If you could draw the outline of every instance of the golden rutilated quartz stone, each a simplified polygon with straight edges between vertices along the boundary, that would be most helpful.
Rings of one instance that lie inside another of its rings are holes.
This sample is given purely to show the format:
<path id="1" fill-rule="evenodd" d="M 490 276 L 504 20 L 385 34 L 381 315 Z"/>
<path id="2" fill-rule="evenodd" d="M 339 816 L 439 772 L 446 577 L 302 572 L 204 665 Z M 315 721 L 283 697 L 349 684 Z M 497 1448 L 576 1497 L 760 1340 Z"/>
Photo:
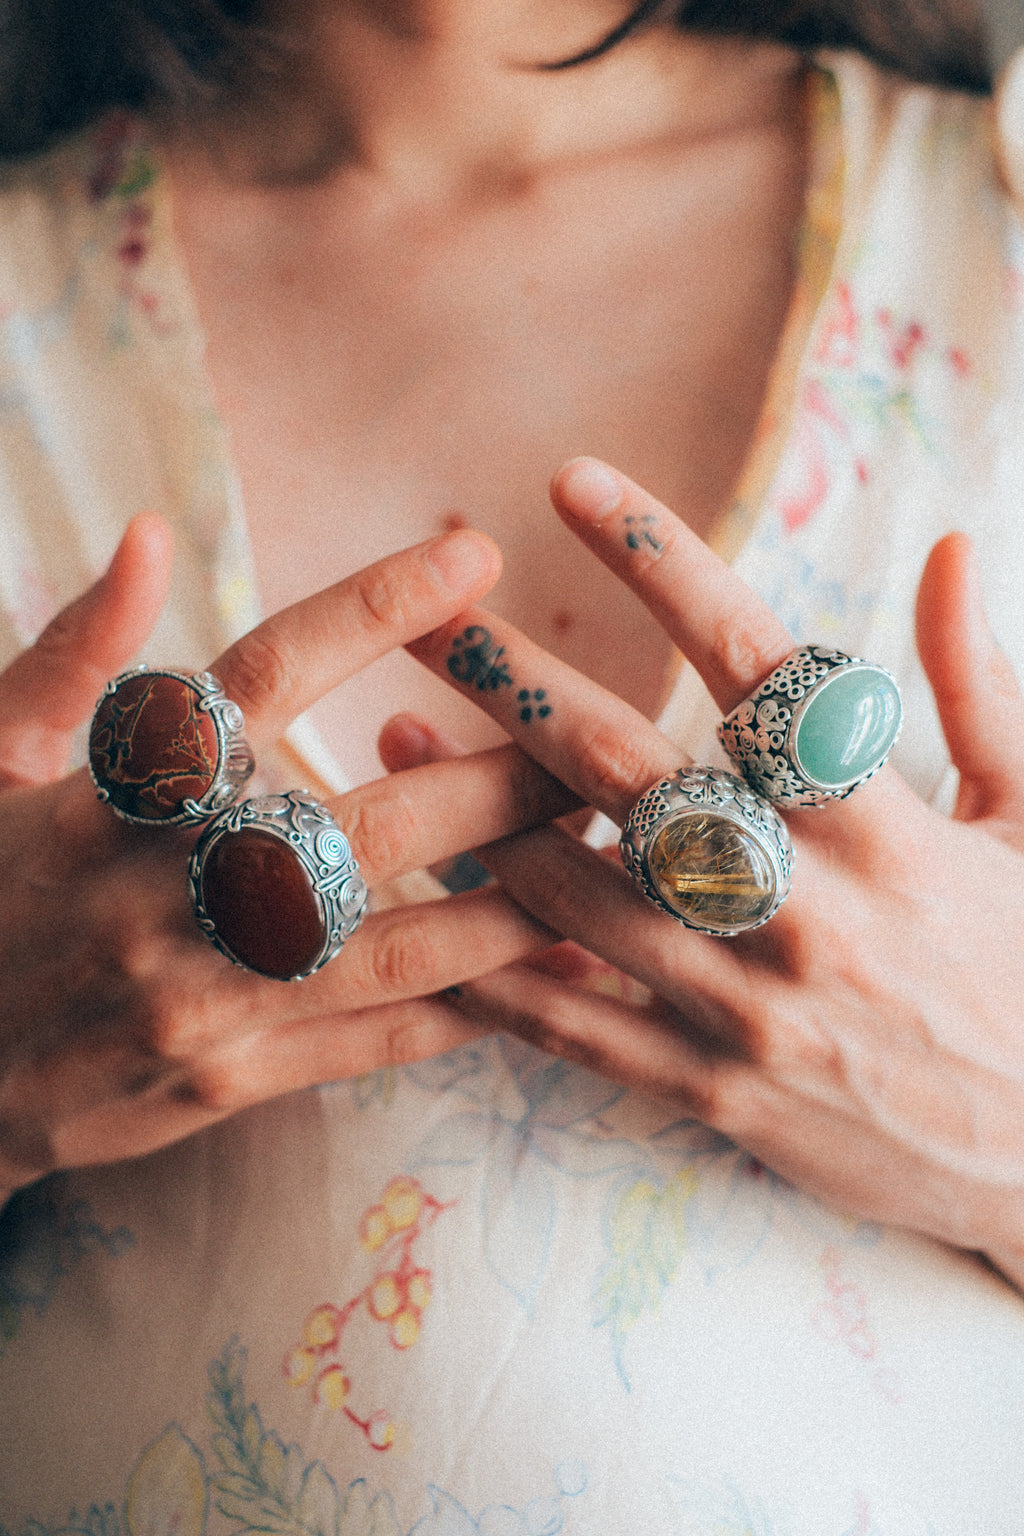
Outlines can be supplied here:
<path id="1" fill-rule="evenodd" d="M 757 839 L 741 825 L 722 815 L 698 809 L 672 816 L 654 833 L 646 856 L 651 880 L 667 906 L 690 924 L 710 928 L 755 925 L 770 911 L 776 895 L 776 874 L 770 858 Z"/>

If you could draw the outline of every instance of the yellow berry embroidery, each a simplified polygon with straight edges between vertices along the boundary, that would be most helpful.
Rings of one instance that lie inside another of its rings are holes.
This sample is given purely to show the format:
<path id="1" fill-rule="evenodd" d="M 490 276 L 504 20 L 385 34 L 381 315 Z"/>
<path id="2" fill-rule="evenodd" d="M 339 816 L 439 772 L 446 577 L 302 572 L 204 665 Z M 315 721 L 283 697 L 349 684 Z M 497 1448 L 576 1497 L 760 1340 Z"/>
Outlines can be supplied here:
<path id="1" fill-rule="evenodd" d="M 375 1270 L 365 1287 L 342 1306 L 326 1301 L 315 1306 L 303 1322 L 300 1339 L 285 1355 L 282 1370 L 287 1381 L 296 1388 L 311 1386 L 314 1402 L 328 1410 L 341 1411 L 375 1449 L 383 1451 L 394 1447 L 400 1428 L 386 1410 L 378 1409 L 364 1415 L 352 1404 L 353 1385 L 341 1358 L 343 1335 L 354 1317 L 361 1312 L 386 1327 L 391 1347 L 403 1351 L 415 1346 L 422 1334 L 424 1315 L 433 1295 L 432 1272 L 415 1261 L 414 1250 L 418 1240 L 444 1210 L 451 1208 L 430 1195 L 414 1177 L 400 1175 L 389 1181 L 378 1202 L 364 1211 L 357 1229 L 363 1251 L 375 1259 Z"/>

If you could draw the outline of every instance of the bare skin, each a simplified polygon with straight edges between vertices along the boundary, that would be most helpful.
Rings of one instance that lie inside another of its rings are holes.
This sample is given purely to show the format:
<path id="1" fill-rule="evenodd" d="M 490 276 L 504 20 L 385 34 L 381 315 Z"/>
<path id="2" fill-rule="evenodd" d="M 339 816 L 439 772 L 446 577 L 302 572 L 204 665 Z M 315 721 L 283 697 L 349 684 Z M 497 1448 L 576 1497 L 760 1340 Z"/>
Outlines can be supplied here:
<path id="1" fill-rule="evenodd" d="M 800 208 L 803 154 L 800 68 L 778 49 L 701 45 L 660 30 L 586 72 L 546 75 L 533 62 L 582 47 L 624 14 L 618 3 L 389 3 L 297 4 L 292 19 L 310 31 L 321 72 L 283 118 L 246 123 L 213 160 L 183 134 L 167 143 L 178 231 L 210 337 L 210 372 L 238 454 L 269 622 L 222 658 L 203 658 L 245 710 L 258 753 L 325 693 L 328 738 L 344 749 L 355 718 L 364 729 L 346 764 L 358 780 L 373 772 L 376 728 L 396 706 L 430 701 L 400 645 L 477 599 L 500 575 L 494 544 L 474 533 L 392 554 L 434 534 L 460 506 L 503 537 L 511 564 L 502 604 L 548 639 L 562 620 L 566 651 L 651 712 L 666 689 L 671 643 L 609 574 L 595 582 L 538 489 L 579 435 L 624 455 L 666 492 L 685 486 L 702 530 L 720 510 L 747 444 L 791 285 L 790 236 Z M 445 1049 L 475 1029 L 439 991 L 551 943 L 551 933 L 498 891 L 371 916 L 337 965 L 295 988 L 233 971 L 196 933 L 180 874 L 189 838 L 125 830 L 95 800 L 83 774 L 63 778 L 72 733 L 87 718 L 102 685 L 141 645 L 167 588 L 167 532 L 147 520 L 130 530 L 109 574 L 0 679 L 0 844 L 6 869 L 0 1046 L 0 1189 L 15 1189 L 53 1168 L 133 1156 L 288 1089 Z M 442 775 L 368 785 L 337 807 L 372 885 L 568 808 L 576 799 L 505 748 Z M 653 663 L 646 693 L 620 667 L 627 640 L 645 643 Z M 469 562 L 452 587 L 429 575 L 438 546 Z M 485 720 L 468 730 L 476 746 L 501 739 Z M 710 258 L 723 245 L 736 264 Z"/>
<path id="2" fill-rule="evenodd" d="M 730 947 L 682 931 L 642 906 L 622 871 L 552 827 L 511 835 L 569 804 L 544 769 L 615 817 L 680 754 L 645 721 L 664 695 L 674 642 L 689 653 L 726 709 L 787 651 L 791 640 L 701 544 L 726 502 L 752 437 L 788 301 L 805 170 L 801 69 L 775 48 L 708 44 L 659 28 L 584 71 L 547 75 L 533 65 L 587 45 L 625 9 L 593 0 L 553 8 L 539 0 L 296 0 L 295 16 L 315 32 L 320 75 L 261 163 L 253 123 L 214 160 L 181 137 L 167 145 L 178 232 L 209 333 L 211 378 L 235 443 L 269 612 L 466 513 L 501 541 L 509 560 L 494 612 L 467 609 L 498 573 L 487 560 L 453 592 L 422 587 L 423 551 L 396 557 L 384 588 L 424 598 L 386 606 L 368 647 L 347 644 L 365 576 L 286 614 L 254 644 L 276 683 L 268 692 L 244 647 L 217 663 L 260 744 L 337 682 L 320 722 L 342 756 L 352 718 L 364 723 L 362 745 L 345 759 L 357 778 L 372 771 L 374 727 L 398 704 L 428 709 L 434 723 L 392 727 L 383 745 L 397 788 L 370 786 L 342 806 L 372 880 L 493 838 L 486 856 L 508 889 L 382 915 L 353 940 L 344 964 L 282 1000 L 203 950 L 171 875 L 172 852 L 124 838 L 88 801 L 83 780 L 59 778 L 67 734 L 155 616 L 166 555 L 131 534 L 108 585 L 0 683 L 7 860 L 23 887 L 24 929 L 6 925 L 0 1180 L 13 1187 L 50 1167 L 139 1152 L 284 1089 L 440 1048 L 497 1024 L 686 1106 L 822 1197 L 984 1252 L 1018 1284 L 1024 1282 L 1023 1073 L 1017 1041 L 1022 899 L 1007 895 L 1002 929 L 989 925 L 992 863 L 1005 893 L 1024 891 L 1019 777 L 981 729 L 994 698 L 1021 714 L 1020 701 L 978 614 L 961 545 L 940 545 L 921 588 L 921 649 L 965 788 L 956 822 L 944 822 L 886 774 L 852 803 L 793 821 L 807 883 L 768 928 Z M 642 981 L 654 1000 L 638 1008 L 580 991 L 561 959 L 539 975 L 518 965 L 557 934 Z M 584 442 L 644 480 L 659 500 L 628 482 L 607 517 L 561 474 L 553 520 L 539 489 L 560 460 Z M 55 953 L 63 918 L 52 893 L 75 892 L 74 927 L 88 964 L 74 975 L 30 964 L 24 934 Z M 537 756 L 536 769 L 512 749 L 454 760 L 439 726 L 454 725 L 473 748 L 509 733 Z M 430 630 L 413 648 L 451 688 L 369 661 Z M 18 708 L 56 659 L 66 685 L 43 720 Z M 856 954 L 822 925 L 830 910 L 856 915 Z M 410 831 L 400 858 L 385 835 L 398 805 Z M 500 667 L 513 667 L 517 688 L 477 686 Z M 951 869 L 960 883 L 948 906 L 933 901 Z M 574 534 L 601 556 L 601 567 L 582 561 Z M 468 983 L 459 999 L 435 995 L 457 979 Z M 580 912 L 581 870 L 592 898 Z"/>
<path id="3" fill-rule="evenodd" d="M 551 827 L 504 840 L 478 855 L 535 917 L 573 941 L 575 963 L 544 976 L 520 964 L 462 989 L 466 1017 L 509 1030 L 664 1100 L 732 1137 L 772 1168 L 837 1207 L 981 1251 L 1017 1285 L 1024 1285 L 1024 1082 L 1019 1029 L 1024 911 L 1024 801 L 1013 742 L 1024 725 L 1024 700 L 984 621 L 969 542 L 955 533 L 937 544 L 925 569 L 918 602 L 918 645 L 962 786 L 952 820 L 924 805 L 889 766 L 847 801 L 787 815 L 798 867 L 792 895 L 770 923 L 727 943 L 686 930 L 648 905 L 620 866 Z M 642 791 L 679 765 L 680 749 L 630 709 L 483 609 L 411 644 L 412 652 L 492 716 L 538 761 L 620 825 Z M 644 601 L 695 665 L 723 713 L 734 708 L 795 645 L 775 616 L 663 506 L 621 475 L 597 477 L 593 460 L 566 465 L 553 482 L 554 505 L 587 546 Z M 399 720 L 389 730 L 383 748 L 391 766 L 449 759 L 457 749 L 426 725 Z M 641 982 L 650 1000 L 632 1004 L 586 990 L 587 953 Z M 510 682 L 481 689 L 461 661 L 467 632 L 485 633 Z M 657 531 L 657 546 L 634 547 L 625 535 L 640 524 Z M 997 739 L 989 727 L 994 716 L 1014 723 Z"/>
<path id="4" fill-rule="evenodd" d="M 99 802 L 85 770 L 65 776 L 74 732 L 87 719 L 105 679 L 119 671 L 147 634 L 166 594 L 172 550 L 161 521 L 145 516 L 131 524 L 106 576 L 56 620 L 0 678 L 0 865 L 4 873 L 0 957 L 0 1190 L 4 1197 L 53 1169 L 132 1157 L 180 1138 L 253 1103 L 302 1086 L 445 1050 L 476 1033 L 438 993 L 484 968 L 550 944 L 551 934 L 495 889 L 452 901 L 428 901 L 371 914 L 337 962 L 299 985 L 271 981 L 233 967 L 204 941 L 189 909 L 183 873 L 193 833 L 126 826 Z M 343 677 L 488 589 L 501 569 L 497 549 L 480 534 L 464 531 L 400 554 L 270 619 L 213 662 L 216 674 L 243 711 L 257 755 L 310 703 Z M 438 779 L 415 774 L 375 782 L 332 803 L 372 886 L 456 852 L 479 834 L 546 819 L 576 803 L 562 787 L 500 747 Z"/>
<path id="5" fill-rule="evenodd" d="M 577 71 L 541 73 L 532 62 L 571 55 L 622 18 L 620 4 L 307 5 L 295 8 L 317 33 L 322 85 L 316 108 L 291 129 L 318 174 L 307 182 L 297 165 L 264 181 L 238 139 L 214 162 L 184 143 L 170 145 L 176 226 L 208 335 L 210 373 L 235 445 L 267 611 L 438 530 L 446 515 L 460 512 L 499 541 L 506 561 L 496 607 L 650 715 L 665 699 L 672 653 L 664 635 L 606 572 L 581 570 L 573 542 L 552 518 L 542 489 L 558 464 L 582 443 L 626 466 L 706 533 L 726 505 L 753 432 L 793 281 L 792 235 L 801 213 L 804 172 L 803 77 L 798 61 L 781 49 L 692 39 L 661 27 Z M 498 735 L 398 656 L 351 683 L 315 716 L 344 764 L 358 779 L 380 770 L 372 742 L 390 710 L 412 704 L 481 745 Z M 640 648 L 650 663 L 640 670 L 627 661 Z M 365 723 L 361 741 L 351 741 L 351 718 Z"/>

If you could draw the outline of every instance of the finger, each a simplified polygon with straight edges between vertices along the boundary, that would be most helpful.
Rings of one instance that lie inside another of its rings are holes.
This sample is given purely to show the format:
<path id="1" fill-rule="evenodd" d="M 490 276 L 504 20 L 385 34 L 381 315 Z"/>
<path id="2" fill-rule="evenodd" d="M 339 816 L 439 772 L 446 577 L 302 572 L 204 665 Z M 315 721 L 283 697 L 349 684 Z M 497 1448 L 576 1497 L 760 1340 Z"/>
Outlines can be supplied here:
<path id="1" fill-rule="evenodd" d="M 133 1146 L 137 1156 L 207 1127 L 241 1110 L 284 1093 L 404 1065 L 469 1044 L 483 1032 L 452 1003 L 441 997 L 418 999 L 341 1016 L 335 1013 L 304 1017 L 214 1040 L 205 1053 L 136 1095 L 132 1105 Z M 111 1095 L 98 1102 L 61 1106 L 61 1161 L 76 1167 L 109 1160 L 111 1147 L 123 1133 L 124 1099 Z"/>
<path id="2" fill-rule="evenodd" d="M 161 986 L 167 967 L 167 946 L 154 944 L 150 952 L 133 957 L 140 983 L 151 982 L 159 1003 L 155 1013 L 166 1021 L 154 1045 L 162 1059 L 187 1063 L 214 1049 L 226 1039 L 307 1019 L 347 1017 L 351 1013 L 440 993 L 488 971 L 552 947 L 558 937 L 496 886 L 455 896 L 395 907 L 370 915 L 334 961 L 300 983 L 286 985 L 231 966 L 208 948 L 201 999 L 187 968 L 181 968 Z M 195 953 L 190 930 L 184 924 L 181 935 Z"/>
<path id="3" fill-rule="evenodd" d="M 602 811 L 621 825 L 634 801 L 651 783 L 679 766 L 685 755 L 638 711 L 546 651 L 505 621 L 481 608 L 463 612 L 458 619 L 407 645 L 408 651 L 485 711 L 536 760 L 577 793 L 584 802 Z"/>
<path id="4" fill-rule="evenodd" d="M 661 1099 L 669 1096 L 689 1114 L 707 1124 L 715 1124 L 726 1078 L 738 1076 L 743 1067 L 715 1042 L 705 1043 L 699 1028 L 684 1025 L 676 1011 L 657 1001 L 643 1007 L 575 985 L 530 967 L 515 965 L 490 973 L 462 989 L 451 1005 L 482 1029 L 512 1033 L 556 1056 L 568 1059 L 618 1083 Z"/>
<path id="5" fill-rule="evenodd" d="M 450 760 L 468 755 L 468 749 L 453 737 L 419 716 L 403 712 L 392 717 L 384 724 L 378 739 L 378 752 L 387 771 L 392 773 L 434 762 Z"/>
<path id="6" fill-rule="evenodd" d="M 590 549 L 641 598 L 682 652 L 696 668 L 723 713 L 733 710 L 794 648 L 794 639 L 763 601 L 676 516 L 628 478 L 593 458 L 578 458 L 563 466 L 552 480 L 551 495 L 556 510 Z"/>
<path id="7" fill-rule="evenodd" d="M 922 577 L 917 600 L 917 645 L 934 697 L 951 757 L 961 777 L 955 815 L 962 820 L 1003 817 L 1024 820 L 1024 804 L 1018 755 L 1013 746 L 1024 736 L 1024 702 L 1010 662 L 996 643 L 985 616 L 976 557 L 970 539 L 955 532 L 942 539 L 931 552 Z"/>
<path id="8" fill-rule="evenodd" d="M 720 1031 L 737 996 L 749 987 L 748 957 L 774 941 L 761 930 L 724 944 L 709 936 L 685 929 L 669 915 L 654 910 L 619 862 L 611 860 L 558 827 L 542 827 L 478 849 L 480 862 L 497 877 L 501 887 L 548 929 L 582 947 L 662 997 L 686 1007 L 689 1014 L 703 1020 L 710 1034 Z M 778 914 L 776 928 L 786 914 Z"/>
<path id="9" fill-rule="evenodd" d="M 352 1013 L 305 1017 L 241 1038 L 234 1038 L 193 1065 L 176 1094 L 178 1104 L 187 1099 L 204 1118 L 220 1118 L 273 1096 L 410 1064 L 468 1045 L 480 1037 L 484 1030 L 443 995 L 365 1009 Z"/>
<path id="10" fill-rule="evenodd" d="M 36 640 L 0 677 L 0 771 L 30 782 L 44 783 L 65 770 L 74 732 L 89 718 L 106 681 L 125 667 L 152 630 L 169 592 L 174 542 L 168 526 L 153 513 L 137 515 L 128 526 L 105 573 L 87 591 L 60 612 Z"/>
<path id="11" fill-rule="evenodd" d="M 424 868 L 510 833 L 553 820 L 577 808 L 580 801 L 565 786 L 512 745 L 452 759 L 437 760 L 362 786 L 334 802 L 332 808 L 371 887 Z"/>
<path id="12" fill-rule="evenodd" d="M 495 886 L 374 914 L 344 952 L 344 967 L 328 987 L 336 1009 L 339 998 L 346 1010 L 408 1000 L 442 991 L 552 945 L 559 937 Z M 317 976 L 329 975 L 328 967 Z"/>
<path id="13" fill-rule="evenodd" d="M 321 696 L 392 649 L 445 621 L 492 587 L 501 573 L 500 551 L 489 537 L 471 530 L 461 530 L 394 554 L 269 618 L 224 652 L 210 668 L 246 716 L 247 732 L 254 745 L 277 739 L 288 724 Z"/>

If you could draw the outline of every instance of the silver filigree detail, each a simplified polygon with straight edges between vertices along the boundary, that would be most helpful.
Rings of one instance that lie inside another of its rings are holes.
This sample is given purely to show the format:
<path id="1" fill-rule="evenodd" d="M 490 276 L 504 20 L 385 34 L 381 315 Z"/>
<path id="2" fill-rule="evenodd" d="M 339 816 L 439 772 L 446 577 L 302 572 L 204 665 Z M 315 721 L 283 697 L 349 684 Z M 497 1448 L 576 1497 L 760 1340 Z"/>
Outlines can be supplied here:
<path id="1" fill-rule="evenodd" d="M 250 828 L 268 833 L 285 843 L 307 872 L 319 906 L 325 938 L 321 952 L 307 968 L 289 979 L 301 980 L 320 969 L 336 956 L 362 923 L 368 900 L 368 890 L 348 840 L 328 810 L 306 791 L 293 790 L 281 795 L 268 795 L 235 803 L 208 825 L 192 853 L 188 870 L 190 895 L 197 922 L 208 939 L 232 962 L 248 969 L 223 940 L 205 906 L 202 890 L 202 875 L 205 862 L 220 839 Z"/>
<path id="2" fill-rule="evenodd" d="M 686 926 L 721 937 L 731 937 L 764 924 L 777 912 L 792 887 L 793 849 L 787 828 L 770 803 L 736 775 L 708 765 L 680 769 L 650 787 L 635 803 L 621 832 L 620 853 L 623 863 L 650 903 Z M 652 877 L 647 858 L 655 838 L 669 820 L 681 814 L 703 813 L 717 816 L 746 830 L 757 842 L 772 866 L 776 890 L 770 908 L 755 920 L 726 925 L 691 921 L 665 903 Z"/>
<path id="3" fill-rule="evenodd" d="M 757 791 L 778 806 L 796 808 L 815 808 L 846 797 L 872 777 L 886 762 L 898 735 L 898 727 L 884 758 L 855 779 L 840 786 L 825 786 L 801 770 L 790 747 L 801 717 L 811 700 L 837 672 L 860 669 L 884 676 L 896 689 L 895 681 L 886 669 L 840 651 L 820 646 L 799 646 L 745 699 L 718 726 L 718 738 L 731 761 Z"/>

